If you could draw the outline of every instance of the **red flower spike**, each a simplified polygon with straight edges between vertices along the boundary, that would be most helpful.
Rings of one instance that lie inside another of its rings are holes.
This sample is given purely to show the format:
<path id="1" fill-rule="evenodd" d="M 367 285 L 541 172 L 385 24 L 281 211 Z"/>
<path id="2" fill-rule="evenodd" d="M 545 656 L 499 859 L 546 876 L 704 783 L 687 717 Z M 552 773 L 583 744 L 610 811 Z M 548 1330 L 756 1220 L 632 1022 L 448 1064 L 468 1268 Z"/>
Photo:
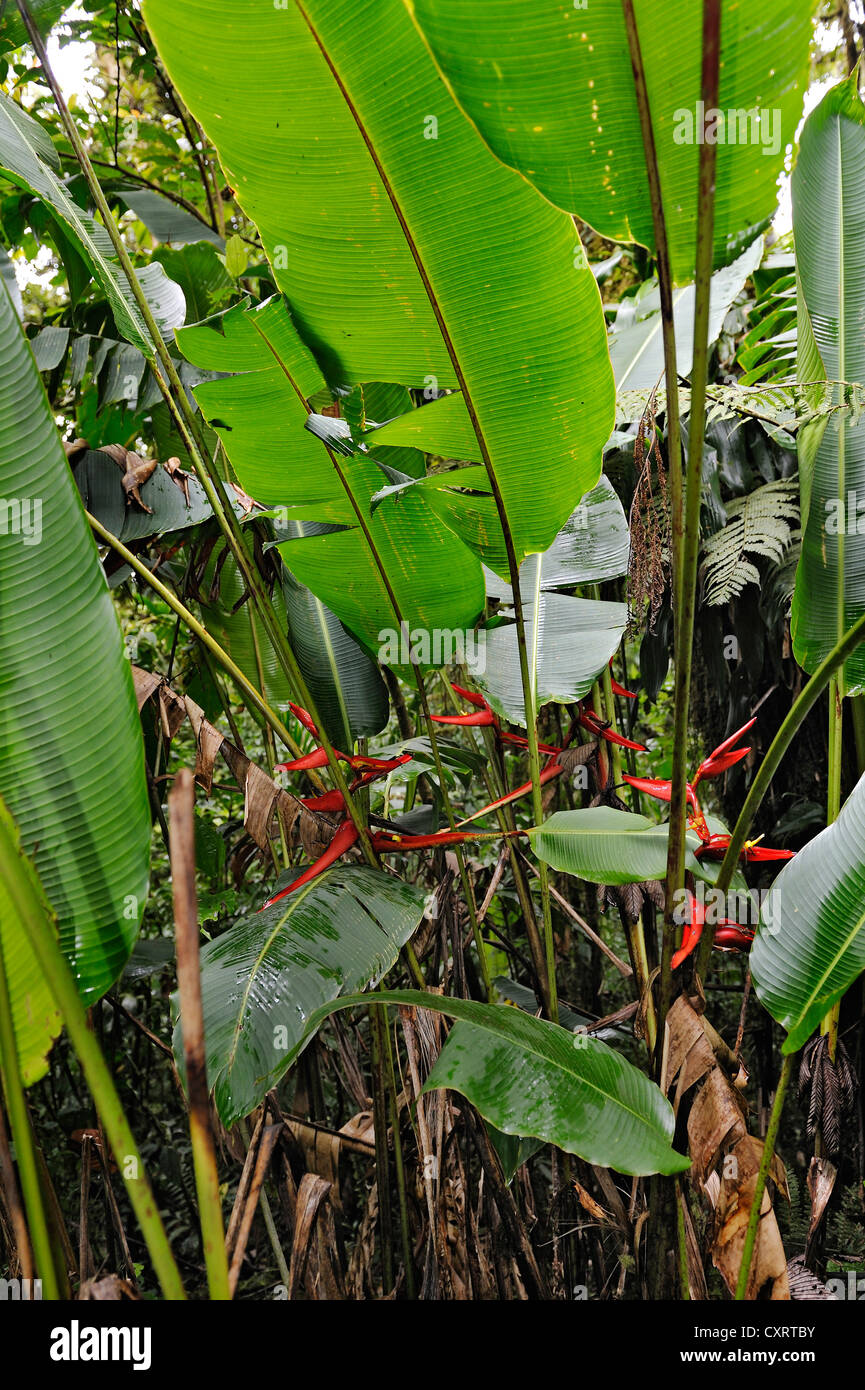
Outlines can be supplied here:
<path id="1" fill-rule="evenodd" d="M 393 758 L 387 759 L 359 756 L 346 757 L 342 754 L 336 755 L 345 760 L 356 770 L 366 769 L 381 774 L 387 773 L 410 761 L 413 755 L 408 752 Z"/>
<path id="2" fill-rule="evenodd" d="M 737 743 L 744 734 L 753 727 L 756 722 L 756 716 L 753 717 L 737 731 L 726 739 L 711 752 L 706 761 L 713 761 Z"/>
<path id="3" fill-rule="evenodd" d="M 450 725 L 471 727 L 492 726 L 496 723 L 495 716 L 491 710 L 483 708 L 474 713 L 459 715 L 434 715 L 430 716 L 433 722 Z"/>
<path id="4" fill-rule="evenodd" d="M 740 854 L 740 860 L 744 862 L 762 862 L 788 860 L 794 856 L 794 851 L 765 847 L 753 842 L 746 842 Z M 717 834 L 709 837 L 694 853 L 699 857 L 707 857 L 714 860 L 722 860 L 730 843 L 730 834 Z"/>
<path id="5" fill-rule="evenodd" d="M 715 777 L 721 774 L 746 757 L 751 751 L 750 747 L 729 750 L 717 758 L 713 757 L 705 760 L 699 766 L 695 779 L 695 785 L 702 779 Z"/>
<path id="6" fill-rule="evenodd" d="M 648 779 L 636 778 L 627 774 L 623 774 L 623 780 L 640 791 L 648 795 L 667 802 L 671 801 L 671 792 L 672 784 L 670 780 L 662 779 Z M 698 810 L 698 804 L 695 792 L 691 784 L 686 784 L 686 801 L 696 810 Z"/>
<path id="7" fill-rule="evenodd" d="M 524 736 L 515 734 L 505 731 L 499 730 L 499 737 L 503 740 L 511 743 L 522 748 L 528 748 L 528 739 Z M 558 747 L 539 743 L 538 748 L 539 753 L 549 756 L 556 756 L 564 750 Z"/>
<path id="8" fill-rule="evenodd" d="M 325 766 L 328 761 L 327 752 L 320 747 L 297 759 L 276 765 L 273 771 L 285 772 L 304 771 Z M 337 753 L 337 758 L 345 756 Z"/>
<path id="9" fill-rule="evenodd" d="M 317 727 L 308 712 L 302 707 L 289 701 L 289 708 L 302 725 L 317 739 L 319 736 Z"/>
<path id="10" fill-rule="evenodd" d="M 637 698 L 636 694 L 626 689 L 617 682 L 615 678 L 611 676 L 611 686 L 613 693 L 626 698 Z M 609 668 L 612 673 L 613 657 L 610 657 Z"/>
<path id="11" fill-rule="evenodd" d="M 727 950 L 749 951 L 755 937 L 753 931 L 734 925 L 725 924 L 718 927 L 715 932 L 714 943 L 716 948 Z"/>
<path id="12" fill-rule="evenodd" d="M 705 905 L 695 898 L 693 894 L 688 893 L 691 915 L 691 919 L 684 927 L 682 943 L 680 948 L 672 957 L 671 968 L 676 969 L 696 948 L 701 938 L 705 920 Z M 726 919 L 722 919 L 714 929 L 713 945 L 722 949 L 748 950 L 754 937 L 754 932 Z"/>
<path id="13" fill-rule="evenodd" d="M 301 798 L 302 803 L 306 808 L 319 813 L 327 813 L 344 812 L 346 808 L 343 793 L 336 789 L 315 797 L 309 798 Z"/>
<path id="14" fill-rule="evenodd" d="M 368 771 L 353 781 L 351 788 L 352 792 L 365 786 L 410 761 L 414 755 L 407 753 L 389 761 L 389 765 Z"/>
<path id="15" fill-rule="evenodd" d="M 795 853 L 791 850 L 773 849 L 768 847 L 752 845 L 746 845 L 741 852 L 740 858 L 747 862 L 776 861 L 792 859 Z"/>
<path id="16" fill-rule="evenodd" d="M 292 893 L 321 874 L 354 844 L 358 838 L 358 830 L 352 821 L 346 821 L 337 831 L 328 847 L 322 855 L 288 887 L 267 900 L 263 905 L 262 910 Z"/>
<path id="17" fill-rule="evenodd" d="M 454 691 L 469 703 L 484 710 L 490 707 L 482 695 L 468 690 L 452 682 L 451 687 Z"/>
<path id="18" fill-rule="evenodd" d="M 407 851 L 430 847 L 438 847 L 478 838 L 470 832 L 444 831 L 432 834 L 394 837 L 388 832 L 374 834 L 371 838 L 373 848 L 378 854 L 396 850 Z"/>
<path id="19" fill-rule="evenodd" d="M 684 925 L 681 948 L 673 954 L 670 967 L 675 970 L 696 948 L 700 940 L 705 920 L 705 906 L 688 892 L 690 911 L 690 921 Z"/>
<path id="20" fill-rule="evenodd" d="M 532 781 L 523 784 L 507 794 L 483 807 L 459 823 L 461 827 L 485 814 L 526 794 L 532 790 Z M 560 764 L 549 764 L 540 772 L 539 781 L 540 785 L 544 785 L 565 770 Z"/>
<path id="21" fill-rule="evenodd" d="M 609 742 L 641 752 L 647 752 L 646 746 L 626 738 L 613 731 L 593 712 L 583 711 L 578 715 L 578 722 L 591 732 Z"/>

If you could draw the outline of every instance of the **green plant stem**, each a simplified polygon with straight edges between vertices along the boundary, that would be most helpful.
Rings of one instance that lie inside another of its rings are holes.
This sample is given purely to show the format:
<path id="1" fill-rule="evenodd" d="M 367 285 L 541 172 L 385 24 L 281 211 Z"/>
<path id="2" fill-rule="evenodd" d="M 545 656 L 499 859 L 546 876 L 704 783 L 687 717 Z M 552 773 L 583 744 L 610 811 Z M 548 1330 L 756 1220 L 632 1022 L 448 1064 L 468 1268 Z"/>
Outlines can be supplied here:
<path id="1" fill-rule="evenodd" d="M 385 1077 L 383 1031 L 386 1027 L 384 1007 L 369 1004 L 370 1045 L 372 1072 L 373 1112 L 376 1160 L 375 1164 L 379 1211 L 380 1251 L 383 1293 L 387 1296 L 394 1288 L 393 1233 L 390 1182 L 390 1168 L 387 1138 L 387 1086 Z"/>
<path id="2" fill-rule="evenodd" d="M 792 1073 L 795 1053 L 785 1056 L 777 1087 L 754 1190 L 735 1295 L 736 1301 L 744 1301 L 747 1296 L 748 1281 L 755 1247 L 763 1196 L 774 1153 L 787 1089 Z"/>
<path id="3" fill-rule="evenodd" d="M 355 496 L 345 472 L 333 450 L 325 446 L 342 488 L 353 509 L 366 545 L 384 587 L 399 631 L 404 637 L 408 647 L 410 661 L 438 777 L 442 802 L 450 830 L 456 830 L 456 822 L 447 787 L 445 768 L 441 758 L 435 724 L 432 720 L 426 686 L 419 664 L 414 658 L 409 629 L 386 568 L 374 540 L 366 517 Z M 455 851 L 463 893 L 474 936 L 480 945 L 480 933 L 471 883 L 461 847 L 456 844 Z M 482 976 L 488 999 L 493 998 L 488 973 L 485 969 L 485 959 L 481 950 Z"/>
<path id="4" fill-rule="evenodd" d="M 683 519 L 683 487 L 677 365 L 672 294 L 673 284 L 659 169 L 646 81 L 633 0 L 621 0 L 635 88 L 635 93 L 644 149 L 657 261 L 665 375 L 667 386 L 666 410 L 667 414 L 668 463 L 671 506 L 673 582 L 674 595 L 681 590 Z M 674 605 L 674 645 L 678 642 L 677 613 Z"/>
<path id="5" fill-rule="evenodd" d="M 229 1273 L 219 1187 L 219 1176 L 211 1126 L 200 974 L 198 909 L 195 881 L 195 854 L 194 777 L 188 768 L 180 768 L 169 795 L 170 853 L 175 929 L 178 989 L 189 1112 L 189 1125 L 202 1240 L 210 1300 L 231 1300 Z"/>
<path id="6" fill-rule="evenodd" d="M 837 819 L 841 805 L 842 756 L 843 744 L 843 705 L 842 678 L 833 676 L 829 684 L 829 707 L 827 815 L 827 826 Z M 837 1048 L 841 1001 L 837 999 L 821 1021 L 820 1032 L 828 1038 L 828 1049 L 830 1059 L 834 1065 Z"/>
<path id="7" fill-rule="evenodd" d="M 672 959 L 676 940 L 675 895 L 684 885 L 687 814 L 688 721 L 692 670 L 701 503 L 711 281 L 713 257 L 716 145 L 705 140 L 700 144 L 697 227 L 695 307 L 685 511 L 678 568 L 678 586 L 673 594 L 676 614 L 673 755 L 669 839 L 658 1011 L 658 1025 L 662 1029 L 673 996 Z M 721 13 L 721 0 L 703 0 L 702 72 L 701 91 L 704 112 L 717 108 L 719 87 Z M 676 377 L 667 377 L 667 398 L 677 390 Z"/>
<path id="8" fill-rule="evenodd" d="M 677 1177 L 675 1181 L 676 1197 L 678 1249 L 678 1261 L 680 1285 L 680 1296 L 682 1301 L 690 1301 L 690 1291 L 688 1271 L 687 1243 L 683 1203 L 685 1199 L 682 1182 Z"/>
<path id="9" fill-rule="evenodd" d="M 841 793 L 843 714 L 843 697 L 838 676 L 833 676 L 829 683 L 829 726 L 828 749 L 827 826 L 835 821 L 840 811 L 841 801 Z"/>
<path id="10" fill-rule="evenodd" d="M 4 802 L 0 801 L 0 872 L 16 913 L 28 939 L 56 1005 L 61 1014 L 83 1070 L 146 1243 L 165 1298 L 173 1301 L 185 1299 L 182 1282 L 146 1174 L 144 1165 L 98 1043 L 88 1028 L 86 1014 L 72 972 L 55 936 L 48 906 L 41 898 L 32 880 L 36 873 L 22 852 L 14 822 Z"/>
<path id="11" fill-rule="evenodd" d="M 605 666 L 601 679 L 603 698 L 604 717 L 612 732 L 617 732 L 617 722 L 615 698 L 612 686 L 612 679 L 609 666 Z M 611 763 L 613 785 L 618 786 L 622 780 L 622 770 L 621 747 L 614 743 L 610 743 L 608 751 Z"/>
<path id="12" fill-rule="evenodd" d="M 41 1279 L 46 1299 L 56 1301 L 61 1297 L 45 1207 L 43 1203 L 39 1169 L 21 1075 L 2 945 L 2 934 L 0 934 L 0 1076 L 16 1154 L 20 1181 L 36 1268 L 36 1276 Z M 0 863 L 3 863 L 3 827 L 0 821 Z M 10 866 L 4 862 L 4 879 Z"/>
<path id="13" fill-rule="evenodd" d="M 409 1300 L 416 1300 L 416 1285 L 409 1216 L 405 1167 L 399 1123 L 399 1114 L 393 1053 L 389 1027 L 383 1018 L 381 1034 L 384 1045 L 384 1057 L 388 1095 L 388 1106 L 394 1146 L 395 1174 L 399 1208 L 401 1242 L 407 1295 Z"/>
<path id="14" fill-rule="evenodd" d="M 245 697 L 296 758 L 301 756 L 302 750 L 281 719 L 233 660 L 189 609 L 177 597 L 141 560 L 113 535 L 90 512 L 85 512 L 89 524 L 98 537 L 111 548 L 168 604 L 231 677 Z"/>
<path id="15" fill-rule="evenodd" d="M 865 638 L 865 614 L 863 614 L 825 658 L 800 692 L 781 724 L 750 787 L 732 833 L 715 885 L 723 893 L 728 889 L 753 820 L 777 768 L 802 724 L 834 674 Z M 712 934 L 704 931 L 697 960 L 698 973 L 705 978 L 711 956 Z"/>

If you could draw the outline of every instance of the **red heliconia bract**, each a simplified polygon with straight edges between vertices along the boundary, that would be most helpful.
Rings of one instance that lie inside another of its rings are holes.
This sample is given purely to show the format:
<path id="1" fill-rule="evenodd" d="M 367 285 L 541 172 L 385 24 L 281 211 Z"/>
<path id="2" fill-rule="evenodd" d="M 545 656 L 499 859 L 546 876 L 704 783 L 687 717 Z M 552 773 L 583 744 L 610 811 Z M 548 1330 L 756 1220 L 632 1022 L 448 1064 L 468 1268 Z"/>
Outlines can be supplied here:
<path id="1" fill-rule="evenodd" d="M 483 696 L 478 693 L 470 691 L 452 682 L 451 687 L 454 691 L 471 704 L 479 708 L 489 708 L 488 703 Z"/>
<path id="2" fill-rule="evenodd" d="M 672 781 L 665 779 L 645 779 L 623 774 L 623 780 L 636 789 L 648 795 L 667 802 L 671 800 Z M 687 784 L 686 789 L 687 802 L 695 809 L 699 809 L 695 792 L 691 784 Z"/>
<path id="3" fill-rule="evenodd" d="M 430 715 L 432 722 L 449 725 L 471 727 L 493 726 L 497 722 L 493 713 L 490 709 L 481 709 L 473 713 L 458 715 Z"/>
<path id="4" fill-rule="evenodd" d="M 336 832 L 330 844 L 321 856 L 311 865 L 290 885 L 267 900 L 262 906 L 262 910 L 281 900 L 318 876 L 334 863 L 358 840 L 359 831 L 352 821 L 346 821 Z"/>
<path id="5" fill-rule="evenodd" d="M 299 721 L 315 738 L 319 738 L 318 729 L 309 713 L 302 707 L 292 702 L 289 702 L 289 708 Z"/>
<path id="6" fill-rule="evenodd" d="M 646 746 L 640 743 L 626 738 L 610 728 L 599 716 L 592 711 L 582 711 L 578 717 L 578 722 L 596 736 L 619 746 L 630 748 L 642 752 L 647 752 Z"/>

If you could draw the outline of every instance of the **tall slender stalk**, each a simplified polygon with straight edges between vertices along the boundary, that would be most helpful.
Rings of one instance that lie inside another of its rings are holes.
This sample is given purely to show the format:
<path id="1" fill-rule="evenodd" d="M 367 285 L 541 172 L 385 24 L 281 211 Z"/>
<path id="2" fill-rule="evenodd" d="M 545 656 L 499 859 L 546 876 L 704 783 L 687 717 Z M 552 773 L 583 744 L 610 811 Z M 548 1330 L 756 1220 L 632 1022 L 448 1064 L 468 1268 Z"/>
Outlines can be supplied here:
<path id="1" fill-rule="evenodd" d="M 841 788 L 843 733 L 843 674 L 836 674 L 829 682 L 829 745 L 827 802 L 827 826 L 837 820 L 841 804 Z M 834 1063 L 837 1047 L 841 1001 L 839 1000 L 828 1010 L 821 1023 L 820 1032 L 827 1036 L 830 1060 Z M 843 610 L 843 587 L 840 602 Z"/>
<path id="2" fill-rule="evenodd" d="M 388 1108 L 391 1131 L 393 1136 L 395 1173 L 400 1219 L 400 1233 L 407 1294 L 409 1300 L 416 1299 L 416 1285 L 411 1235 L 405 1165 L 399 1125 L 399 1112 L 393 1054 L 389 1027 L 385 1016 L 382 1020 L 381 1037 L 384 1047 L 384 1058 L 387 1088 Z"/>
<path id="3" fill-rule="evenodd" d="M 60 1291 L 41 1186 L 41 1179 L 20 1070 L 3 949 L 2 936 L 0 932 L 0 1078 L 17 1158 L 18 1169 L 38 1278 L 42 1280 L 45 1295 L 50 1301 L 59 1299 Z M 3 867 L 5 880 L 7 866 L 3 862 L 3 842 L 0 837 L 0 863 Z M 4 829 L 0 822 L 0 836 Z"/>
<path id="4" fill-rule="evenodd" d="M 672 998 L 673 986 L 671 961 L 675 946 L 675 893 L 684 886 L 687 810 L 688 722 L 695 619 L 707 375 L 710 297 L 713 263 L 716 144 L 703 139 L 700 145 L 697 227 L 695 307 L 685 511 L 678 568 L 678 589 L 673 593 L 676 613 L 673 757 L 669 839 L 658 1015 L 661 1029 Z M 701 95 L 704 113 L 717 108 L 720 64 L 721 0 L 703 0 L 703 29 Z M 667 396 L 677 391 L 676 379 L 667 377 Z"/>
<path id="5" fill-rule="evenodd" d="M 665 217 L 654 131 L 633 0 L 621 0 L 644 150 L 657 260 L 666 392 L 669 485 L 671 504 L 672 556 L 674 598 L 681 588 L 683 523 L 683 486 L 677 365 L 672 293 L 673 284 Z M 674 603 L 674 646 L 678 640 L 678 613 Z"/>
<path id="6" fill-rule="evenodd" d="M 383 1294 L 388 1295 L 394 1287 L 393 1230 L 390 1181 L 390 1166 L 387 1136 L 387 1084 L 385 1072 L 385 1051 L 383 1033 L 386 1027 L 385 1008 L 371 1003 L 368 1010 L 370 1033 L 370 1047 L 372 1070 L 373 1114 L 376 1160 L 375 1165 L 379 1213 L 380 1255 Z"/>
<path id="7" fill-rule="evenodd" d="M 177 972 L 193 1163 L 210 1300 L 230 1300 L 229 1271 L 219 1188 L 219 1178 L 210 1118 L 199 958 L 199 931 L 195 871 L 194 778 L 189 768 L 180 768 L 169 796 L 171 870 L 176 942 Z"/>
<path id="8" fill-rule="evenodd" d="M 96 1039 L 88 1027 L 86 1013 L 71 970 L 54 934 L 49 908 L 41 896 L 35 871 L 22 852 L 14 820 L 0 797 L 0 869 L 8 895 L 65 1024 L 83 1070 L 146 1243 L 165 1298 L 171 1300 L 185 1299 L 182 1282 L 146 1174 L 143 1161 L 134 1139 L 112 1079 Z"/>
<path id="9" fill-rule="evenodd" d="M 3 1107 L 0 1103 L 0 1183 L 9 1215 L 15 1249 L 22 1277 L 31 1281 L 35 1276 L 35 1270 L 32 1247 L 28 1230 L 24 1206 L 14 1166 Z M 2 1084 L 0 1084 L 0 1102 L 2 1101 Z"/>

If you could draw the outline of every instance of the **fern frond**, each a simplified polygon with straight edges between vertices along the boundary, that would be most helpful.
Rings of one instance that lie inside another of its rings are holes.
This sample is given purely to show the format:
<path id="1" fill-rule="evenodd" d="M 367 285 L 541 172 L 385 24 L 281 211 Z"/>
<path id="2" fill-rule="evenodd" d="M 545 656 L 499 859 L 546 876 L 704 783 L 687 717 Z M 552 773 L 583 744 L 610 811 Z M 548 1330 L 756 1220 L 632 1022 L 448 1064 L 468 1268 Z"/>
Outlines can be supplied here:
<path id="1" fill-rule="evenodd" d="M 717 419 L 756 418 L 771 427 L 770 432 L 781 429 L 792 436 L 804 425 L 821 418 L 847 416 L 854 425 L 865 410 L 865 385 L 843 381 L 820 381 L 807 383 L 769 382 L 749 386 L 711 383 L 707 391 L 707 425 Z M 662 388 L 653 393 L 648 390 L 619 392 L 616 404 L 616 428 L 639 422 L 653 397 L 654 415 L 664 413 L 667 395 Z M 678 393 L 681 415 L 687 415 L 690 408 L 690 389 L 681 386 Z"/>
<path id="2" fill-rule="evenodd" d="M 761 584 L 761 574 L 753 559 L 761 557 L 777 567 L 781 565 L 791 546 L 793 538 L 792 526 L 799 518 L 798 485 L 795 480 L 777 480 L 762 486 L 751 493 L 727 504 L 727 521 L 724 527 L 709 538 L 704 545 L 701 572 L 704 603 L 710 606 L 722 605 L 739 596 L 748 583 Z"/>

